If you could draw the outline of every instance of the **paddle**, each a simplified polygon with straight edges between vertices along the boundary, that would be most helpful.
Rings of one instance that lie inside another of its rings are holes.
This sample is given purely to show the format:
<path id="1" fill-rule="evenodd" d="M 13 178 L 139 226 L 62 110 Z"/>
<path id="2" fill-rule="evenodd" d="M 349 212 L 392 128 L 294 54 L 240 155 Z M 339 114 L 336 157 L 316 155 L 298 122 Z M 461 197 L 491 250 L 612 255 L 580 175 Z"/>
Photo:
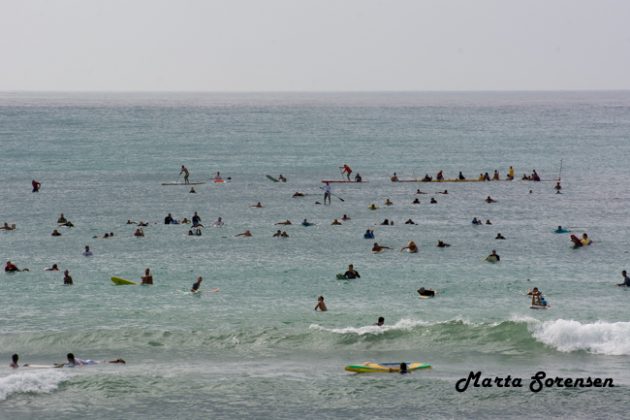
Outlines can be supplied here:
<path id="1" fill-rule="evenodd" d="M 345 202 L 345 200 L 337 195 L 331 192 L 330 194 L 335 197 L 339 199 L 340 201 Z M 325 188 L 321 186 L 319 188 L 323 190 Z"/>

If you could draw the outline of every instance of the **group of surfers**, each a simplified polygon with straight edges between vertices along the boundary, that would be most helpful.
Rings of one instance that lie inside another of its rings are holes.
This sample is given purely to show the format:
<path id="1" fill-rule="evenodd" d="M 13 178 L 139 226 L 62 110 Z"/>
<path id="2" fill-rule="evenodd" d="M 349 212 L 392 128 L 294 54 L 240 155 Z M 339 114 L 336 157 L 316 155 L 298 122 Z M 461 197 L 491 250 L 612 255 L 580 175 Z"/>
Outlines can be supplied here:
<path id="1" fill-rule="evenodd" d="M 87 366 L 101 364 L 126 364 L 126 361 L 120 358 L 112 360 L 106 361 L 100 361 L 89 359 L 81 359 L 77 357 L 72 353 L 68 353 L 66 356 L 67 361 L 60 363 L 54 363 L 51 365 L 45 367 L 56 368 L 70 367 L 70 368 Z M 27 368 L 31 366 L 30 363 L 19 365 L 19 355 L 14 353 L 11 357 L 11 362 L 8 366 L 14 369 L 21 368 L 19 367 Z M 43 367 L 38 365 L 37 367 Z"/>

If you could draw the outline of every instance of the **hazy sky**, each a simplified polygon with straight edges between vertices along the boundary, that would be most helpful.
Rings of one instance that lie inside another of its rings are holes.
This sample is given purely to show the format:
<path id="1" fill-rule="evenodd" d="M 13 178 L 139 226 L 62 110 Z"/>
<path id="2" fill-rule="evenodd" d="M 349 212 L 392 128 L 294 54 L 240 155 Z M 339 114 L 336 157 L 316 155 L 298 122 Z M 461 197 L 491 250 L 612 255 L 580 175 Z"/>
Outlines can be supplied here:
<path id="1" fill-rule="evenodd" d="M 0 0 L 0 90 L 269 91 L 487 90 L 630 89 L 630 0 L 382 0 L 170 0 Z"/>

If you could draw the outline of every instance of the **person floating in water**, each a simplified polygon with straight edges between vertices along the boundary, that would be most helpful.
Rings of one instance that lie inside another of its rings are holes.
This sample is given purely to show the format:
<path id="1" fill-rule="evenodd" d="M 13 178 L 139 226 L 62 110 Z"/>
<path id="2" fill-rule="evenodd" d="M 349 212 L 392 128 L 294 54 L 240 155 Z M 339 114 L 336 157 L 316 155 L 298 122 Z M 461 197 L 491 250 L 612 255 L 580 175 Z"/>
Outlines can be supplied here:
<path id="1" fill-rule="evenodd" d="M 53 264 L 50 268 L 46 268 L 45 271 L 59 271 L 58 265 L 57 264 Z"/>
<path id="2" fill-rule="evenodd" d="M 201 284 L 203 280 L 201 276 L 199 276 L 195 282 L 193 284 L 191 290 L 192 293 L 196 293 L 200 291 L 199 290 Z"/>
<path id="3" fill-rule="evenodd" d="M 64 285 L 73 285 L 73 280 L 69 273 L 69 270 L 65 270 L 64 273 Z"/>
<path id="4" fill-rule="evenodd" d="M 315 223 L 307 222 L 309 221 L 305 218 L 302 222 L 301 225 L 307 227 L 315 225 L 313 224 Z"/>
<path id="5" fill-rule="evenodd" d="M 55 237 L 60 236 L 61 236 L 61 233 L 56 229 L 55 228 L 51 234 L 51 236 Z"/>
<path id="6" fill-rule="evenodd" d="M 5 265 L 5 272 L 9 273 L 16 272 L 28 272 L 29 270 L 28 268 L 20 269 L 14 264 L 10 261 L 7 261 Z"/>
<path id="7" fill-rule="evenodd" d="M 621 274 L 623 278 L 623 282 L 621 284 L 617 284 L 617 286 L 624 287 L 630 287 L 630 277 L 628 277 L 626 270 L 622 270 Z"/>
<path id="8" fill-rule="evenodd" d="M 382 316 L 378 318 L 376 323 L 373 325 L 378 326 L 379 326 L 379 327 L 384 325 L 385 320 Z"/>
<path id="9" fill-rule="evenodd" d="M 346 164 L 339 168 L 342 169 L 342 176 L 345 174 L 347 176 L 347 180 L 350 181 L 350 176 L 352 172 L 352 169 Z"/>
<path id="10" fill-rule="evenodd" d="M 39 192 L 39 191 L 41 187 L 41 183 L 33 179 L 32 182 L 32 193 Z"/>
<path id="11" fill-rule="evenodd" d="M 400 251 L 402 252 L 402 251 L 406 250 L 410 253 L 416 253 L 418 252 L 418 248 L 414 241 L 410 240 L 406 246 L 402 247 Z"/>
<path id="12" fill-rule="evenodd" d="M 144 276 L 141 277 L 141 285 L 153 285 L 153 278 L 150 272 L 150 270 L 151 269 L 147 268 L 145 270 Z"/>
<path id="13" fill-rule="evenodd" d="M 557 233 L 569 233 L 570 231 L 564 228 L 563 228 L 560 224 L 554 232 Z"/>
<path id="14" fill-rule="evenodd" d="M 433 289 L 427 289 L 423 287 L 422 287 L 417 290 L 417 291 L 420 296 L 425 297 L 434 297 L 436 293 Z"/>
<path id="15" fill-rule="evenodd" d="M 189 184 L 189 172 L 187 168 L 183 165 L 182 164 L 181 169 L 181 170 L 179 174 L 180 177 L 183 173 L 184 175 L 184 182 L 185 184 Z"/>
<path id="16" fill-rule="evenodd" d="M 306 195 L 303 193 L 299 192 L 295 192 L 292 196 L 294 198 L 299 197 L 303 197 Z"/>
<path id="17" fill-rule="evenodd" d="M 386 249 L 391 249 L 390 247 L 386 246 L 382 246 L 375 242 L 373 245 L 372 250 L 373 253 L 378 253 L 382 252 Z"/>
<path id="18" fill-rule="evenodd" d="M 324 302 L 324 297 L 319 295 L 318 300 L 316 307 L 313 309 L 316 311 L 318 310 L 322 312 L 327 311 L 327 307 L 325 303 Z"/>
<path id="19" fill-rule="evenodd" d="M 287 219 L 287 220 L 280 222 L 274 224 L 276 225 L 292 225 L 292 222 L 291 221 Z"/>
<path id="20" fill-rule="evenodd" d="M 343 214 L 341 218 L 341 220 L 346 221 L 352 220 L 351 219 L 347 214 Z"/>
<path id="21" fill-rule="evenodd" d="M 346 279 L 350 279 L 361 278 L 361 277 L 358 271 L 355 270 L 353 265 L 351 263 L 348 267 L 348 269 L 344 274 L 344 278 Z"/>

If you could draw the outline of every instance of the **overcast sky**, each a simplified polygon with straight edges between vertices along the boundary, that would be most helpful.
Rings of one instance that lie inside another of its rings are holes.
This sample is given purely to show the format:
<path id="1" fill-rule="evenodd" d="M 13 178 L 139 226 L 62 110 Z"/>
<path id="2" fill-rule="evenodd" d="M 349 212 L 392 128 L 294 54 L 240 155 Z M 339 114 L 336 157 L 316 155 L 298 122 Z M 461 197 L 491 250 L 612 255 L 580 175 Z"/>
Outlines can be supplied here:
<path id="1" fill-rule="evenodd" d="M 380 0 L 63 0 L 0 0 L 0 90 L 143 91 L 370 91 L 393 90 L 519 90 L 630 89 L 630 0 Z"/>

